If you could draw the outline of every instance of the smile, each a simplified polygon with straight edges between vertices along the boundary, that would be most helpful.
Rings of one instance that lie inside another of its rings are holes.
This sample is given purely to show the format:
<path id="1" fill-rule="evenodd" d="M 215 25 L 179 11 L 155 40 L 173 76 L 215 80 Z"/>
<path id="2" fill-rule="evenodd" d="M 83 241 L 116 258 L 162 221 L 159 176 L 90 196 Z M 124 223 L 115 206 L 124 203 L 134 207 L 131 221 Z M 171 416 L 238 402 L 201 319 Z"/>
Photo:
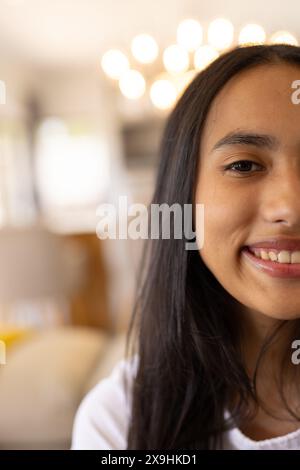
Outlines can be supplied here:
<path id="1" fill-rule="evenodd" d="M 247 246 L 242 249 L 242 254 L 251 265 L 264 272 L 272 277 L 287 278 L 300 278 L 300 251 L 296 251 L 292 252 L 284 250 L 281 251 L 277 250 L 270 250 L 270 251 L 259 249 L 252 249 L 252 252 Z"/>

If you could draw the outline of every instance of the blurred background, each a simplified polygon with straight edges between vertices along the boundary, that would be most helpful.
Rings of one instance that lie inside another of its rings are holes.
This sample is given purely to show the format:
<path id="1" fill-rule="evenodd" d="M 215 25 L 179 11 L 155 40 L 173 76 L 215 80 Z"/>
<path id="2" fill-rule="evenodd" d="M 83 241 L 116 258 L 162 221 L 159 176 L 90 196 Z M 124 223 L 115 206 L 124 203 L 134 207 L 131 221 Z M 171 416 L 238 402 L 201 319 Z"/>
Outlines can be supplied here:
<path id="1" fill-rule="evenodd" d="M 280 0 L 241 2 L 234 0 L 151 0 L 0 0 L 0 449 L 66 449 L 70 447 L 73 418 L 82 397 L 100 380 L 109 374 L 113 366 L 124 354 L 125 336 L 132 310 L 138 264 L 143 240 L 117 239 L 102 239 L 97 232 L 97 207 L 105 202 L 117 206 L 119 196 L 127 195 L 128 203 L 149 203 L 153 190 L 158 161 L 158 149 L 165 121 L 172 108 L 190 81 L 222 52 L 238 44 L 287 42 L 296 45 L 300 39 L 298 0 L 288 0 L 283 6 Z"/>

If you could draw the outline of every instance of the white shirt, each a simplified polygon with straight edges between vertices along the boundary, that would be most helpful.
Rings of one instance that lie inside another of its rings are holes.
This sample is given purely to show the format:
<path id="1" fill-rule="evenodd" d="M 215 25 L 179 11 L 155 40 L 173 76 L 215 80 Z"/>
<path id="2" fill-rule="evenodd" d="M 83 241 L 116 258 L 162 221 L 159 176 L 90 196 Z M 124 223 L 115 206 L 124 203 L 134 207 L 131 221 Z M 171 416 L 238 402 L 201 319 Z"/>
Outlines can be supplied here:
<path id="1" fill-rule="evenodd" d="M 131 401 L 130 393 L 133 381 L 136 374 L 138 363 L 138 356 L 136 355 L 129 359 L 122 359 L 115 365 L 110 375 L 98 383 L 85 397 L 81 403 L 76 415 L 73 428 L 72 443 L 71 449 L 74 450 L 82 449 L 87 450 L 123 450 L 127 448 L 126 438 L 130 419 Z M 234 450 L 300 450 L 300 427 L 298 430 L 285 435 L 269 439 L 259 441 L 255 441 L 245 436 L 238 428 L 234 428 L 224 434 L 224 448 Z M 124 375 L 129 382 L 129 397 L 125 393 L 123 382 Z"/>

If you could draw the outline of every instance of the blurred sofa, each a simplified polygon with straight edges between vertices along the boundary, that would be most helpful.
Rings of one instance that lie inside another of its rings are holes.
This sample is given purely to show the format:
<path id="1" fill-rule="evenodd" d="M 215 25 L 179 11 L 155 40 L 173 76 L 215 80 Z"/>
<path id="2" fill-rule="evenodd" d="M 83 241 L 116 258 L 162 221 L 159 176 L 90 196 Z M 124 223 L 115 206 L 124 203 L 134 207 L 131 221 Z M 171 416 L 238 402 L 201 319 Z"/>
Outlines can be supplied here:
<path id="1" fill-rule="evenodd" d="M 84 395 L 100 380 L 108 375 L 117 361 L 124 357 L 126 333 L 122 331 L 112 335 L 100 330 L 84 327 L 64 326 L 28 336 L 9 347 L 6 356 L 6 364 L 0 366 L 0 449 L 69 449 L 71 444 L 71 436 L 74 417 L 77 409 Z"/>

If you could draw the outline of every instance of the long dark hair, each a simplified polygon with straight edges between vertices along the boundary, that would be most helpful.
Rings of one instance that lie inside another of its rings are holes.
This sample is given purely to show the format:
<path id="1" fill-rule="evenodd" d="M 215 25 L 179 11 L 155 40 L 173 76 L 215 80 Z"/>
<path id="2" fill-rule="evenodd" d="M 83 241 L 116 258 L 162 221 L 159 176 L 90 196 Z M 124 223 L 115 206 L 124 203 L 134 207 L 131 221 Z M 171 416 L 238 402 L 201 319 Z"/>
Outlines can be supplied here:
<path id="1" fill-rule="evenodd" d="M 133 384 L 132 395 L 131 420 L 128 432 L 128 449 L 209 449 L 222 447 L 222 432 L 233 425 L 233 421 L 224 420 L 224 411 L 232 395 L 240 397 L 231 415 L 237 419 L 247 414 L 247 404 L 250 399 L 257 403 L 256 388 L 246 372 L 240 348 L 240 322 L 237 318 L 240 304 L 224 289 L 203 262 L 197 250 L 185 250 L 186 239 L 167 239 L 147 240 L 140 271 L 140 282 L 137 288 L 136 300 L 128 331 L 126 350 L 128 355 L 130 338 L 135 333 L 133 349 L 138 356 L 137 374 Z M 152 204 L 193 204 L 193 196 L 195 188 L 201 136 L 207 114 L 212 101 L 228 80 L 243 70 L 254 66 L 284 62 L 299 65 L 300 73 L 300 47 L 285 45 L 259 45 L 235 48 L 225 53 L 197 75 L 185 91 L 168 118 L 161 143 L 160 160 Z M 274 337 L 270 337 L 264 346 L 265 350 Z"/>

